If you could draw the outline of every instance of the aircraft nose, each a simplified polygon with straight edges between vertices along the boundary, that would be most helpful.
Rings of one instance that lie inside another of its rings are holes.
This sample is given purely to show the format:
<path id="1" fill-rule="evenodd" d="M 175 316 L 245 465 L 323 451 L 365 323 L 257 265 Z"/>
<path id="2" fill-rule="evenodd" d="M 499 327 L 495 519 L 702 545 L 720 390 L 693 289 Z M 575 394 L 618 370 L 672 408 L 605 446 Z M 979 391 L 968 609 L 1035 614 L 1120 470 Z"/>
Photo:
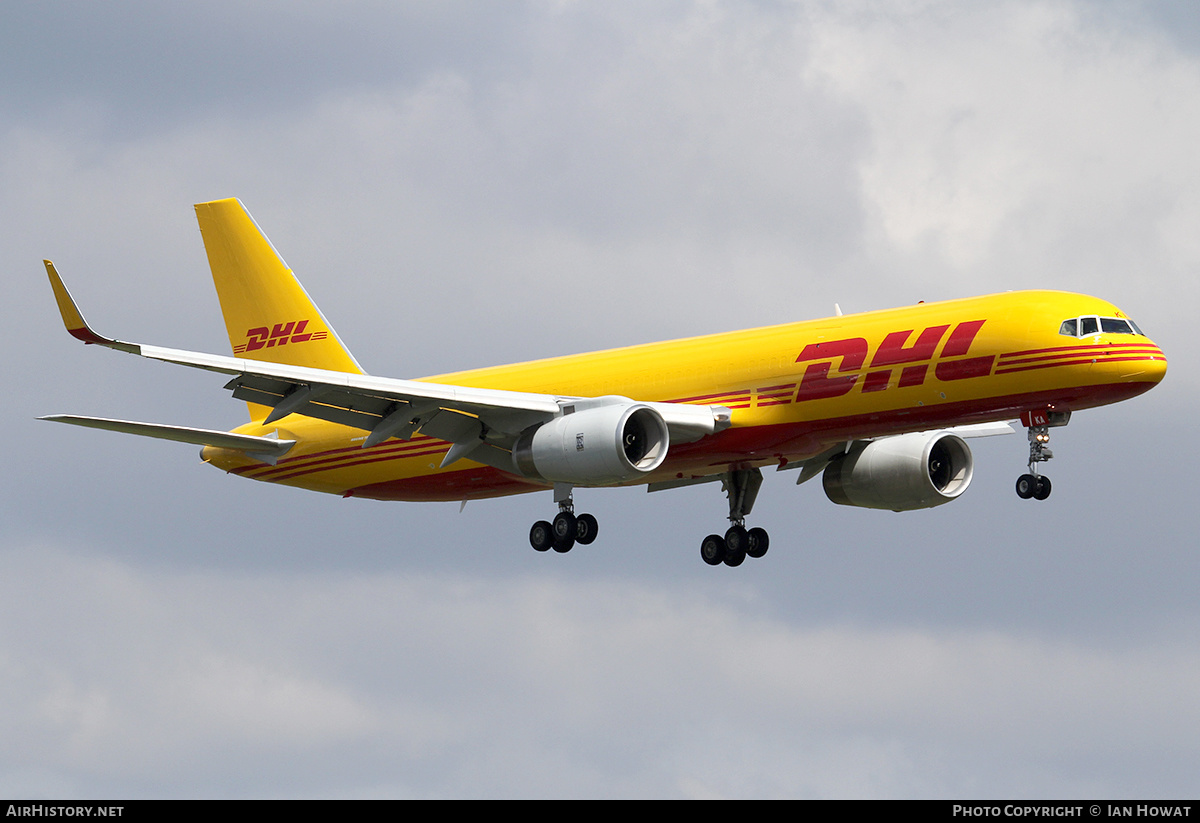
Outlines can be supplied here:
<path id="1" fill-rule="evenodd" d="M 1153 360 L 1149 361 L 1150 366 L 1147 371 L 1150 378 L 1156 383 L 1160 382 L 1166 374 L 1168 365 L 1165 355 L 1160 348 L 1155 345 L 1152 347 L 1157 350 L 1156 354 L 1152 355 Z"/>
<path id="2" fill-rule="evenodd" d="M 1122 381 L 1129 382 L 1148 382 L 1156 384 L 1164 378 L 1167 370 L 1167 359 L 1161 348 L 1147 338 L 1143 343 L 1131 345 L 1124 349 L 1111 352 L 1108 358 L 1108 367 L 1119 374 Z"/>

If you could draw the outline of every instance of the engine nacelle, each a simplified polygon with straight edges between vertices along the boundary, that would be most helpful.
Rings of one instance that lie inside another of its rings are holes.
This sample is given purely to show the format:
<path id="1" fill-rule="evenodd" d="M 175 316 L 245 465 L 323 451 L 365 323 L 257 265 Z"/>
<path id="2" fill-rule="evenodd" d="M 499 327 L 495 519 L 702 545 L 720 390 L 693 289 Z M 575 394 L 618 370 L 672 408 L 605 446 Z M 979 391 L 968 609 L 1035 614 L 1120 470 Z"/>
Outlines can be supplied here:
<path id="1" fill-rule="evenodd" d="M 934 507 L 955 499 L 969 486 L 973 473 L 973 459 L 967 444 L 959 437 L 942 430 L 894 436 L 854 445 L 847 454 L 833 458 L 823 473 L 823 485 L 828 498 L 836 504 L 900 511 Z"/>
<path id="2" fill-rule="evenodd" d="M 513 460 L 517 471 L 525 477 L 584 486 L 610 485 L 634 479 L 659 467 L 666 456 L 669 444 L 669 430 L 662 416 L 651 407 L 626 400 L 575 411 L 525 431 L 518 440 L 513 450 Z"/>

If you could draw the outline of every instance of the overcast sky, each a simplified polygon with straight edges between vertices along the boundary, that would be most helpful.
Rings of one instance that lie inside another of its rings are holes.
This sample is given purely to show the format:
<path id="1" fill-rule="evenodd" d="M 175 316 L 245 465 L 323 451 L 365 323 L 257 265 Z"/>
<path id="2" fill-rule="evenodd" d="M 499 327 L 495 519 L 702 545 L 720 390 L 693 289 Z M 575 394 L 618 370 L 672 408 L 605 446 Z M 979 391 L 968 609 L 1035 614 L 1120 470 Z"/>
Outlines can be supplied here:
<path id="1" fill-rule="evenodd" d="M 1187 2 L 677 2 L 9 3 L 0 5 L 0 309 L 5 335 L 0 554 L 0 797 L 1196 797 L 1200 756 L 1200 518 L 1195 498 L 1200 206 L 1200 14 Z M 701 563 L 699 539 L 724 527 L 725 500 L 715 485 L 648 495 L 642 489 L 578 491 L 577 504 L 600 518 L 600 540 L 563 556 L 529 549 L 528 525 L 554 512 L 550 493 L 457 505 L 344 500 L 227 477 L 200 464 L 192 447 L 36 422 L 36 415 L 73 412 L 224 429 L 246 420 L 217 377 L 80 345 L 63 332 L 40 261 L 53 258 L 94 326 L 123 339 L 226 354 L 228 345 L 191 204 L 239 196 L 368 371 L 398 378 L 778 322 L 1012 289 L 1044 287 L 1094 293 L 1118 304 L 1169 354 L 1171 372 L 1156 391 L 1120 405 L 1081 413 L 1052 436 L 1054 497 L 1039 505 L 1012 493 L 1028 452 L 1023 435 L 975 441 L 975 484 L 952 506 L 901 514 L 834 507 L 815 484 L 769 473 L 750 523 L 770 529 L 771 553 L 734 570 Z"/>

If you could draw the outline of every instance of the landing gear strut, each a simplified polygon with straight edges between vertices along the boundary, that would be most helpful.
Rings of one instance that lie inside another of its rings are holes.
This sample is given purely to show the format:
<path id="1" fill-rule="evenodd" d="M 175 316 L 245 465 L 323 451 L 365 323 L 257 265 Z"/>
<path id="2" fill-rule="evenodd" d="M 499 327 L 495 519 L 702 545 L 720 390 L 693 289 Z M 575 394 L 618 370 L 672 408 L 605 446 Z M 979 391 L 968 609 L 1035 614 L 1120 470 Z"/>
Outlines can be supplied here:
<path id="1" fill-rule="evenodd" d="M 533 524 L 530 534 L 530 543 L 535 550 L 543 552 L 553 548 L 556 552 L 566 553 L 577 544 L 590 545 L 598 536 L 598 520 L 592 515 L 587 513 L 576 515 L 574 511 L 572 488 L 569 484 L 555 484 L 554 494 L 560 510 L 552 521 L 538 521 Z"/>
<path id="2" fill-rule="evenodd" d="M 1023 414 L 1020 421 L 1027 426 L 1030 447 L 1028 465 L 1029 473 L 1021 475 L 1016 482 L 1016 494 L 1022 499 L 1046 500 L 1050 495 L 1052 486 L 1049 478 L 1038 473 L 1037 464 L 1050 460 L 1054 455 L 1048 447 L 1051 427 L 1066 425 L 1070 417 L 1070 412 L 1049 411 L 1036 411 Z"/>
<path id="3" fill-rule="evenodd" d="M 723 537 L 716 534 L 707 535 L 702 542 L 700 551 L 703 561 L 712 566 L 723 564 L 733 567 L 741 565 L 747 557 L 759 558 L 765 555 L 769 546 L 769 536 L 766 530 L 758 527 L 746 529 L 744 524 L 746 515 L 750 513 L 762 481 L 761 471 L 757 468 L 730 471 L 723 476 L 722 482 L 729 501 L 729 518 L 731 525 Z"/>

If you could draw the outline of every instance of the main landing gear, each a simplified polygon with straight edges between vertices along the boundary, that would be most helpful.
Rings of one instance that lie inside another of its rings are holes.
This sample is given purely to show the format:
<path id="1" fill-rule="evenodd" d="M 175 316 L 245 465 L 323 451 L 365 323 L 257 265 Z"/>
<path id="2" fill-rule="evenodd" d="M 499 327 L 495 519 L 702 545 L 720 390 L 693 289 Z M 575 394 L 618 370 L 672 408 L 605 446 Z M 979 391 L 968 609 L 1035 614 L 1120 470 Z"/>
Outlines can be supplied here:
<path id="1" fill-rule="evenodd" d="M 769 546 L 769 536 L 766 530 L 757 527 L 746 530 L 744 523 L 746 515 L 750 513 L 762 481 L 761 471 L 757 468 L 730 471 L 723 476 L 722 483 L 729 500 L 729 519 L 732 524 L 723 537 L 716 534 L 709 535 L 702 540 L 700 551 L 702 559 L 708 564 L 714 566 L 722 564 L 732 567 L 740 566 L 747 557 L 759 558 L 765 555 Z"/>
<path id="2" fill-rule="evenodd" d="M 1030 448 L 1028 465 L 1029 473 L 1021 475 L 1016 482 L 1016 494 L 1022 499 L 1030 499 L 1045 500 L 1050 496 L 1052 487 L 1050 479 L 1038 473 L 1037 464 L 1052 459 L 1053 453 L 1048 447 L 1051 427 L 1066 425 L 1070 417 L 1070 412 L 1041 411 L 1022 414 L 1021 422 L 1027 425 Z"/>
<path id="3" fill-rule="evenodd" d="M 567 553 L 577 544 L 590 545 L 598 536 L 598 520 L 592 515 L 587 513 L 575 515 L 571 486 L 566 484 L 556 484 L 554 492 L 559 511 L 552 521 L 538 521 L 533 524 L 530 533 L 530 542 L 535 551 L 544 552 L 552 548 L 558 553 Z"/>

